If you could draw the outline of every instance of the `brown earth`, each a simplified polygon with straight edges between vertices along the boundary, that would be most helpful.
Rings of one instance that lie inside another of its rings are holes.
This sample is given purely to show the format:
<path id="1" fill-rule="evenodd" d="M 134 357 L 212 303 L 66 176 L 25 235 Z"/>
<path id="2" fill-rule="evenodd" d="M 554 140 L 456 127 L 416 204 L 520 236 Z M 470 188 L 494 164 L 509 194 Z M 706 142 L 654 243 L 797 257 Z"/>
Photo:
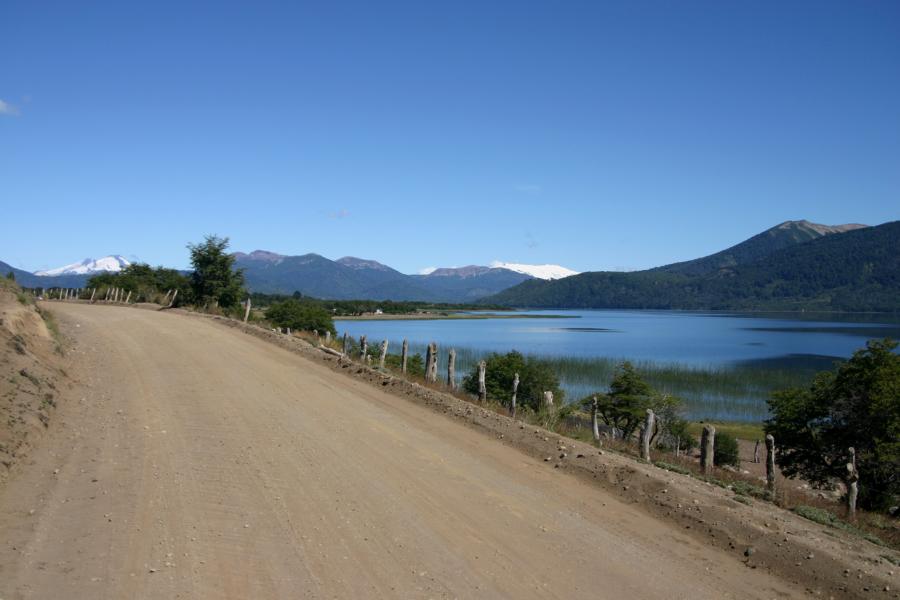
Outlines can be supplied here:
<path id="1" fill-rule="evenodd" d="M 59 395 L 58 386 L 67 384 L 62 367 L 64 361 L 59 347 L 30 297 L 24 294 L 12 283 L 3 279 L 0 283 L 0 486 L 9 477 L 15 466 L 40 439 L 45 432 Z"/>
<path id="2" fill-rule="evenodd" d="M 46 439 L 0 492 L 0 598 L 280 598 L 284 597 L 511 598 L 690 598 L 895 597 L 893 567 L 879 555 L 897 556 L 855 538 L 827 534 L 821 527 L 757 501 L 745 507 L 720 489 L 524 425 L 449 396 L 357 365 L 348 365 L 297 340 L 223 319 L 110 306 L 52 303 L 64 331 L 74 339 L 68 370 L 76 385 L 66 393 Z"/>

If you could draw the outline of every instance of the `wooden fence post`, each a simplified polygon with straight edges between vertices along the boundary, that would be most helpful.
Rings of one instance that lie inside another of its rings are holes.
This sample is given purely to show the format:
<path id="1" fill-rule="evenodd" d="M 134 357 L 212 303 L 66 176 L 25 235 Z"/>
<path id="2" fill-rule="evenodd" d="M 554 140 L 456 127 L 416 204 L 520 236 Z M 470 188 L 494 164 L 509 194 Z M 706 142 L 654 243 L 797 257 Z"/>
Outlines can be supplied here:
<path id="1" fill-rule="evenodd" d="M 365 362 L 367 358 L 367 351 L 368 349 L 367 338 L 364 334 L 360 338 L 360 357 L 362 362 Z"/>
<path id="2" fill-rule="evenodd" d="M 133 292 L 129 291 L 125 300 L 125 304 L 128 304 L 130 300 L 132 293 Z"/>
<path id="3" fill-rule="evenodd" d="M 774 437 L 769 433 L 765 438 L 766 449 L 767 451 L 766 474 L 767 487 L 770 493 L 774 496 L 776 487 L 775 464 L 775 442 Z"/>
<path id="4" fill-rule="evenodd" d="M 641 458 L 646 461 L 650 462 L 650 442 L 655 422 L 655 416 L 652 409 L 647 409 L 645 422 L 640 436 L 641 444 Z"/>
<path id="5" fill-rule="evenodd" d="M 330 330 L 326 330 L 325 340 L 325 344 L 329 346 L 330 346 L 332 338 L 332 335 Z"/>
<path id="6" fill-rule="evenodd" d="M 455 349 L 450 349 L 448 356 L 448 361 L 447 384 L 451 391 L 455 391 L 456 387 L 455 371 L 456 353 Z"/>
<path id="7" fill-rule="evenodd" d="M 92 304 L 94 303 L 95 294 L 96 292 L 96 288 L 92 288 L 92 290 L 89 302 Z"/>
<path id="8" fill-rule="evenodd" d="M 597 442 L 600 442 L 600 437 L 598 417 L 599 404 L 597 396 L 592 397 L 591 418 L 593 439 Z"/>
<path id="9" fill-rule="evenodd" d="M 344 356 L 349 356 L 349 352 L 350 346 L 348 333 L 345 332 L 343 336 L 342 352 Z"/>
<path id="10" fill-rule="evenodd" d="M 251 299 L 249 296 L 246 300 L 245 310 L 243 318 L 243 323 L 247 323 L 250 315 L 251 308 L 252 302 L 251 304 Z"/>
<path id="11" fill-rule="evenodd" d="M 510 415 L 512 418 L 516 418 L 517 406 L 517 392 L 520 381 L 519 373 L 517 371 L 514 375 L 512 393 L 510 407 Z"/>
<path id="12" fill-rule="evenodd" d="M 381 350 L 379 360 L 379 367 L 384 370 L 385 364 L 388 348 L 388 340 L 384 339 L 381 346 Z"/>
<path id="13" fill-rule="evenodd" d="M 426 362 L 426 381 L 432 383 L 436 383 L 437 379 L 437 372 L 438 350 L 436 342 L 430 342 L 428 350 L 428 359 Z"/>
<path id="14" fill-rule="evenodd" d="M 756 439 L 755 443 L 753 459 L 753 462 L 758 464 L 760 461 L 760 440 Z"/>
<path id="15" fill-rule="evenodd" d="M 408 351 L 408 340 L 404 339 L 402 344 L 401 363 L 401 371 L 404 375 L 407 371 Z"/>
<path id="16" fill-rule="evenodd" d="M 701 456 L 700 460 L 703 473 L 709 475 L 712 471 L 714 461 L 715 427 L 707 423 L 703 428 L 701 436 Z"/>
<path id="17" fill-rule="evenodd" d="M 855 448 L 851 447 L 849 449 L 850 463 L 849 461 L 846 466 L 848 472 L 847 483 L 847 489 L 848 516 L 851 521 L 856 520 L 856 507 L 858 495 L 858 487 L 859 475 L 856 463 L 856 457 Z"/>
<path id="18" fill-rule="evenodd" d="M 548 408 L 553 407 L 554 403 L 553 391 L 545 391 L 543 394 L 543 402 L 544 408 Z"/>
<path id="19" fill-rule="evenodd" d="M 478 398 L 481 403 L 485 402 L 487 397 L 486 384 L 486 361 L 483 360 L 479 362 L 478 369 L 478 379 L 479 393 Z"/>

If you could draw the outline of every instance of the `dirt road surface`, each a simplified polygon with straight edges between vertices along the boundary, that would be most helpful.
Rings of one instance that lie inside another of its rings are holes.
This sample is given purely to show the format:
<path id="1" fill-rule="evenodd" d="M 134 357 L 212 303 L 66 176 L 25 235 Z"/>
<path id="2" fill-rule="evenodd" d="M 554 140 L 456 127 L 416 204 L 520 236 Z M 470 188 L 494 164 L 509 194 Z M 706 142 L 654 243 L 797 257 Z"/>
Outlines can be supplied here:
<path id="1" fill-rule="evenodd" d="M 72 396 L 63 402 L 47 437 L 0 494 L 0 599 L 25 598 L 690 598 L 694 599 L 803 597 L 803 591 L 701 544 L 674 525 L 654 519 L 604 492 L 447 418 L 210 320 L 122 307 L 53 304 L 64 331 L 73 337 L 71 376 L 78 381 Z"/>

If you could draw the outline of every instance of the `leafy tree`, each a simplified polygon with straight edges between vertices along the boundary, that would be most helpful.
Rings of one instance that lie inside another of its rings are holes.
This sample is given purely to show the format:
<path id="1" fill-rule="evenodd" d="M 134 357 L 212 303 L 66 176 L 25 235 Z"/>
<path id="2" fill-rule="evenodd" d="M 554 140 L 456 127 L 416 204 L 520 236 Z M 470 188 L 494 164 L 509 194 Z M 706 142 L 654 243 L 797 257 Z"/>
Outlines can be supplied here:
<path id="1" fill-rule="evenodd" d="M 622 438 L 629 439 L 646 415 L 646 409 L 651 406 L 653 399 L 653 390 L 640 376 L 630 362 L 626 361 L 619 366 L 606 394 L 598 394 L 598 416 L 607 426 L 622 433 Z"/>
<path id="2" fill-rule="evenodd" d="M 244 279 L 242 270 L 234 270 L 234 257 L 226 252 L 230 239 L 208 234 L 201 244 L 188 244 L 193 270 L 191 281 L 195 301 L 204 305 L 215 303 L 226 309 L 236 306 L 245 294 L 243 289 Z"/>
<path id="3" fill-rule="evenodd" d="M 15 274 L 13 271 L 9 271 L 6 275 L 6 279 L 14 282 L 15 280 Z"/>
<path id="4" fill-rule="evenodd" d="M 855 448 L 859 473 L 859 506 L 871 508 L 882 508 L 896 504 L 900 490 L 900 356 L 894 353 L 897 344 L 890 339 L 871 340 L 848 360 L 831 371 L 820 373 L 809 389 L 788 389 L 774 393 L 769 402 L 771 417 L 765 424 L 766 433 L 774 435 L 778 449 L 776 460 L 786 476 L 800 476 L 816 484 L 826 485 L 845 476 L 849 447 Z"/>
<path id="5" fill-rule="evenodd" d="M 290 327 L 291 329 L 308 331 L 317 330 L 321 333 L 329 331 L 333 334 L 337 334 L 330 313 L 316 305 L 302 302 L 294 299 L 289 299 L 270 306 L 265 313 L 265 317 L 277 327 Z"/>
<path id="6" fill-rule="evenodd" d="M 740 465 L 739 454 L 739 447 L 737 439 L 730 434 L 723 432 L 717 432 L 714 439 L 714 464 L 719 466 L 728 465 L 736 467 Z"/>
<path id="7" fill-rule="evenodd" d="M 519 373 L 520 381 L 517 393 L 517 406 L 528 407 L 536 411 L 541 408 L 545 390 L 553 392 L 555 402 L 561 405 L 565 395 L 559 385 L 559 379 L 546 363 L 533 357 L 527 357 L 516 351 L 512 351 L 506 354 L 493 353 L 485 359 L 486 365 L 485 381 L 488 398 L 509 405 L 515 373 Z M 470 394 L 478 394 L 478 367 L 476 364 L 472 370 L 463 380 L 463 389 Z"/>

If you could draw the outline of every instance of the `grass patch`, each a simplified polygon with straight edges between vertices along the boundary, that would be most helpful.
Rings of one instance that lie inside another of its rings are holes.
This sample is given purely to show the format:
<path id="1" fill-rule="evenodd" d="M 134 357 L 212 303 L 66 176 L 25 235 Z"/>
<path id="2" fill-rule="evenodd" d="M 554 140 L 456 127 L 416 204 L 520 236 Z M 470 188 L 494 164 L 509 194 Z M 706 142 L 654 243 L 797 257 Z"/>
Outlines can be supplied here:
<path id="1" fill-rule="evenodd" d="M 663 469 L 669 471 L 684 475 L 692 475 L 693 473 L 689 470 L 680 466 L 662 461 L 654 462 L 655 466 Z"/>
<path id="2" fill-rule="evenodd" d="M 715 427 L 717 433 L 726 433 L 738 439 L 753 441 L 758 439 L 763 440 L 765 436 L 762 423 L 722 422 L 724 421 L 706 421 L 704 422 L 693 422 L 688 425 L 688 432 L 696 437 L 700 437 L 704 424 L 710 424 Z"/>
<path id="3" fill-rule="evenodd" d="M 820 524 L 842 530 L 858 536 L 880 546 L 884 546 L 886 543 L 879 538 L 848 523 L 840 519 L 833 513 L 825 509 L 804 505 L 800 505 L 793 508 L 793 512 L 807 519 Z"/>

